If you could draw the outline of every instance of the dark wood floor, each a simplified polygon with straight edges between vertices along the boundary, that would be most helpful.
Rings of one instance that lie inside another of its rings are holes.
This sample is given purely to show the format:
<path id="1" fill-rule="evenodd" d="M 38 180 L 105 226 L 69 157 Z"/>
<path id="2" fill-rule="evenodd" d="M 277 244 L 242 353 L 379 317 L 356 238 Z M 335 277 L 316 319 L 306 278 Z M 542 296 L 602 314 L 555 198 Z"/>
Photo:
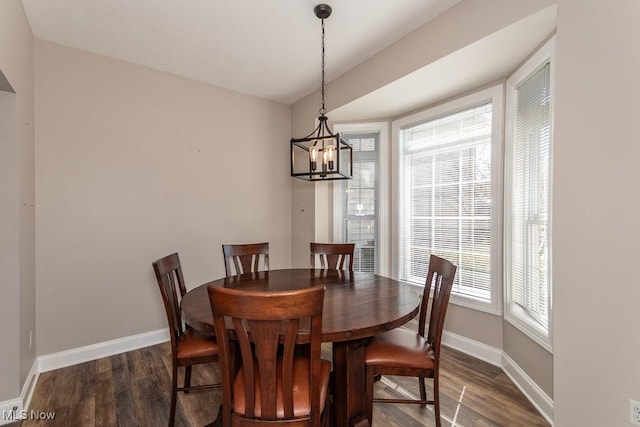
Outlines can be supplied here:
<path id="1" fill-rule="evenodd" d="M 14 424 L 25 426 L 162 426 L 167 424 L 170 399 L 170 373 L 171 357 L 169 344 L 161 344 L 41 374 L 30 405 L 30 410 L 56 412 L 54 421 L 28 420 Z M 500 369 L 454 350 L 444 348 L 441 369 L 442 426 L 549 426 Z M 220 389 L 179 394 L 176 422 L 176 426 L 202 426 L 214 420 L 221 402 Z M 413 405 L 374 404 L 374 426 L 394 427 L 435 426 L 432 408 Z M 385 377 L 376 384 L 376 396 L 418 394 L 417 379 Z M 200 381 L 214 381 L 217 376 L 217 366 L 213 364 L 194 367 L 193 383 Z M 322 350 L 330 358 L 330 346 Z"/>

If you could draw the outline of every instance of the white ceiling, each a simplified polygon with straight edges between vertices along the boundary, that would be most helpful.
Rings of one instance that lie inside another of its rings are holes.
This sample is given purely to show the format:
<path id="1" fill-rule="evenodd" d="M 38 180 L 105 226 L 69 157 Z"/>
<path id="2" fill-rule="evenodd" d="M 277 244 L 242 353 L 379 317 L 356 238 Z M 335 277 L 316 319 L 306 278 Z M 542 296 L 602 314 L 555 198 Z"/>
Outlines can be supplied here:
<path id="1" fill-rule="evenodd" d="M 320 21 L 312 12 L 319 0 L 22 0 L 34 37 L 41 39 L 100 54 L 252 95 L 289 104 L 320 88 Z M 334 11 L 326 21 L 326 80 L 331 81 L 454 5 L 461 0 L 350 0 L 330 3 Z"/>

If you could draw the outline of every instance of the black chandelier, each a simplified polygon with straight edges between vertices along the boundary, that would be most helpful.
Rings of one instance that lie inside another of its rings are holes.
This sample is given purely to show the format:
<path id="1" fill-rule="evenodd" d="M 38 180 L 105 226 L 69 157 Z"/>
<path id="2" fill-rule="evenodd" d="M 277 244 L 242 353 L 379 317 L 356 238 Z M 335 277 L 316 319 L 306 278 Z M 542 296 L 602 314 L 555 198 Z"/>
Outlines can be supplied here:
<path id="1" fill-rule="evenodd" d="M 327 121 L 325 103 L 325 46 L 324 42 L 325 34 L 324 19 L 328 18 L 333 10 L 326 4 L 319 4 L 314 9 L 314 13 L 321 21 L 322 36 L 321 71 L 321 107 L 319 111 L 318 126 L 307 136 L 303 138 L 291 138 L 291 176 L 308 181 L 322 181 L 344 179 L 352 179 L 352 156 L 353 152 L 351 145 L 344 141 L 338 133 L 333 134 L 329 128 Z"/>

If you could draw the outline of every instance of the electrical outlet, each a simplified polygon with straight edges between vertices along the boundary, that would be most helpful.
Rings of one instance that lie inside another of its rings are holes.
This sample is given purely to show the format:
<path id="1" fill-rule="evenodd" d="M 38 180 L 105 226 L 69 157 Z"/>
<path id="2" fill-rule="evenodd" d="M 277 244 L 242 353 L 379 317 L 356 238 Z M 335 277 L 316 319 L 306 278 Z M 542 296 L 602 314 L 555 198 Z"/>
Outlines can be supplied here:
<path id="1" fill-rule="evenodd" d="M 630 399 L 629 402 L 629 421 L 632 425 L 636 425 L 640 426 L 640 402 L 635 401 Z"/>

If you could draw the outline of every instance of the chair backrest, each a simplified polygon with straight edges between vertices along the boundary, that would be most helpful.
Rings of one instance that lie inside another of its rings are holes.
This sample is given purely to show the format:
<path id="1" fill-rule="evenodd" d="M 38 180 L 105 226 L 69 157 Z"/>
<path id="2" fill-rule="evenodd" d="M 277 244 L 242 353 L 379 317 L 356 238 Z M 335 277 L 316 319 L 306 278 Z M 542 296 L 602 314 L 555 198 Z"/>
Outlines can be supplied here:
<path id="1" fill-rule="evenodd" d="M 420 315 L 418 332 L 429 342 L 434 349 L 437 357 L 439 353 L 446 311 L 448 306 L 450 295 L 456 272 L 457 266 L 445 259 L 432 254 L 430 257 L 428 273 L 421 303 Z M 427 315 L 430 292 L 433 287 L 433 296 L 431 300 L 431 307 L 427 334 L 425 337 L 425 326 Z"/>
<path id="2" fill-rule="evenodd" d="M 226 275 L 227 277 L 239 274 L 259 271 L 260 258 L 263 257 L 263 271 L 269 271 L 269 242 L 265 243 L 241 244 L 222 244 L 224 258 Z M 232 269 L 232 262 L 235 269 Z"/>
<path id="3" fill-rule="evenodd" d="M 355 244 L 351 243 L 341 244 L 319 243 L 310 242 L 310 254 L 311 268 L 316 268 L 316 254 L 320 260 L 320 268 L 325 269 L 336 269 L 343 270 L 346 262 L 348 271 L 353 271 L 353 260 Z"/>
<path id="4" fill-rule="evenodd" d="M 153 266 L 164 304 L 168 322 L 173 353 L 175 357 L 178 340 L 184 331 L 180 311 L 180 299 L 185 295 L 186 291 L 183 275 L 179 258 L 177 252 L 157 260 L 153 262 Z"/>
<path id="5" fill-rule="evenodd" d="M 280 421 L 294 419 L 293 405 L 294 401 L 293 379 L 294 350 L 297 344 L 310 342 L 310 353 L 308 358 L 297 359 L 309 364 L 309 388 L 310 416 L 299 420 L 300 424 L 290 425 L 319 425 L 321 405 L 320 397 L 322 312 L 324 299 L 324 286 L 291 291 L 265 292 L 209 286 L 208 290 L 219 349 L 223 388 L 223 418 L 225 425 L 243 425 L 242 420 L 253 426 L 257 420 Z M 233 367 L 234 360 L 241 360 L 244 384 L 244 414 L 232 411 L 234 401 L 237 405 L 240 400 L 234 398 L 235 371 Z M 240 356 L 233 359 L 232 348 L 232 336 L 237 340 Z M 282 390 L 281 412 L 279 414 L 276 389 L 280 385 Z"/>

